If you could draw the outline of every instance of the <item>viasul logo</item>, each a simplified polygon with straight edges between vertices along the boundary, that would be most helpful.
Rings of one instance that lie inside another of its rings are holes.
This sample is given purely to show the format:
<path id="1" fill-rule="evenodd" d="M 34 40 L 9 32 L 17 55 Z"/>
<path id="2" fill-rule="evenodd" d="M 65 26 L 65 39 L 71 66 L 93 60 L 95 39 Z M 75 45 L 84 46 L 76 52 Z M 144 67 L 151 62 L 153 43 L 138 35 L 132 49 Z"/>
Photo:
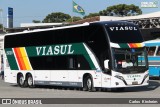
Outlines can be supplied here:
<path id="1" fill-rule="evenodd" d="M 42 54 L 42 56 L 47 55 L 58 55 L 61 54 L 59 55 L 69 54 L 73 54 L 74 52 L 74 50 L 72 50 L 72 45 L 57 45 L 55 46 L 46 46 L 36 47 L 37 56 L 41 56 Z"/>
<path id="2" fill-rule="evenodd" d="M 131 78 L 137 78 L 138 76 L 138 78 L 142 76 L 140 75 L 129 75 L 126 77 Z"/>
<path id="3" fill-rule="evenodd" d="M 154 1 L 152 2 L 141 2 L 141 8 L 158 8 L 158 1 Z"/>
<path id="4" fill-rule="evenodd" d="M 136 27 L 130 26 L 120 26 L 116 27 L 109 27 L 111 31 L 118 31 L 131 30 L 135 30 L 136 32 L 137 28 Z"/>

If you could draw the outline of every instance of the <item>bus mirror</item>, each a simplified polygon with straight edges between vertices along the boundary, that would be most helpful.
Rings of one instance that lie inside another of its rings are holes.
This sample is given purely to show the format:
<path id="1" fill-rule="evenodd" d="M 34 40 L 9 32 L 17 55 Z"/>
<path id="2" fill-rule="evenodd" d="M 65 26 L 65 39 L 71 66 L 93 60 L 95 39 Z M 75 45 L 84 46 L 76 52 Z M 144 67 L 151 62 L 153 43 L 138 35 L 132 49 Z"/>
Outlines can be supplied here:
<path id="1" fill-rule="evenodd" d="M 105 69 L 109 69 L 109 60 L 105 60 L 104 63 L 104 65 Z"/>

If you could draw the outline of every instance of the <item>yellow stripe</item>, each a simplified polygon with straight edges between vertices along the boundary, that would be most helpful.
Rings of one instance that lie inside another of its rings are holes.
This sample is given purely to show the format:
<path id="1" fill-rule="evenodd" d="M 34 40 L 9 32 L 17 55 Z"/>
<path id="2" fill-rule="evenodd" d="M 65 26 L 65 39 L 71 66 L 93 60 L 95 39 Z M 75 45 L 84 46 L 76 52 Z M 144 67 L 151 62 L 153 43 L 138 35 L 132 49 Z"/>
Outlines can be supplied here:
<path id="1" fill-rule="evenodd" d="M 141 43 L 137 43 L 135 44 L 139 47 L 142 47 L 142 44 Z"/>
<path id="2" fill-rule="evenodd" d="M 21 47 L 20 50 L 22 54 L 22 57 L 26 67 L 26 70 L 32 70 L 28 57 L 24 47 Z"/>

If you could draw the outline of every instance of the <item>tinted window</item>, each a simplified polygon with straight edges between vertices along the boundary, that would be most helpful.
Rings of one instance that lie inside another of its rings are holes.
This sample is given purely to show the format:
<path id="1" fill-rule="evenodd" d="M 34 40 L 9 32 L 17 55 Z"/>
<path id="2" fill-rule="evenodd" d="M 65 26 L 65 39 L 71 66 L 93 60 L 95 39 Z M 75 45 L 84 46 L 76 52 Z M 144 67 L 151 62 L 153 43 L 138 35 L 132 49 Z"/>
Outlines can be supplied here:
<path id="1" fill-rule="evenodd" d="M 89 64 L 88 61 L 83 57 L 85 56 L 80 55 L 78 56 L 77 57 L 77 66 L 79 70 L 90 70 L 91 69 Z"/>
<path id="2" fill-rule="evenodd" d="M 143 41 L 143 39 L 139 30 L 137 26 L 132 25 L 128 25 L 124 26 L 125 25 L 106 25 L 106 28 L 108 32 L 109 36 L 111 42 L 116 43 L 138 43 Z"/>
<path id="3" fill-rule="evenodd" d="M 42 57 L 31 57 L 29 58 L 33 69 L 36 70 L 64 70 L 68 68 L 67 65 L 67 57 L 61 56 L 55 56 L 57 57 L 49 56 L 44 56 Z"/>
<path id="4" fill-rule="evenodd" d="M 146 48 L 147 50 L 148 56 L 154 56 L 155 50 L 156 52 L 156 47 L 148 47 Z"/>
<path id="5" fill-rule="evenodd" d="M 77 27 L 73 28 L 62 29 L 46 31 L 36 32 L 28 33 L 12 35 L 8 36 L 5 37 L 5 48 L 19 47 L 36 46 L 40 45 L 40 46 L 44 45 L 59 44 L 74 43 L 83 42 L 84 40 L 84 33 L 83 31 L 84 27 Z"/>
<path id="6" fill-rule="evenodd" d="M 85 56 L 79 55 L 73 55 L 75 56 L 70 56 L 68 59 L 68 63 L 69 69 L 73 69 L 82 70 L 90 70 L 91 69 L 89 64 L 88 61 L 83 57 Z"/>
<path id="7" fill-rule="evenodd" d="M 5 48 L 23 47 L 36 46 L 50 45 L 57 44 L 77 43 L 84 42 L 82 43 L 86 43 L 91 50 L 99 61 L 102 66 L 104 65 L 103 63 L 104 61 L 103 54 L 106 50 L 108 51 L 109 49 L 108 40 L 106 36 L 105 27 L 100 24 L 91 24 L 90 26 L 86 26 L 80 27 L 70 28 L 54 30 L 37 32 L 27 33 L 22 34 L 10 35 L 5 37 Z M 36 58 L 32 57 L 34 58 L 30 58 L 32 62 L 34 67 L 37 69 L 47 69 L 42 66 L 46 64 L 41 61 L 44 61 L 45 63 L 46 58 Z M 77 61 L 78 60 L 84 63 L 79 64 L 79 69 L 90 69 L 88 62 L 82 57 L 78 57 Z M 56 69 L 51 67 L 54 65 L 48 64 L 48 69 Z M 51 57 L 50 62 L 54 62 L 54 58 L 52 58 Z M 71 59 L 72 60 L 71 64 L 72 64 L 76 63 Z M 70 68 L 73 68 L 73 65 L 71 65 Z M 39 62 L 41 62 L 41 64 L 36 64 Z M 67 60 L 67 61 L 69 60 L 65 59 L 63 60 Z"/>
<path id="8" fill-rule="evenodd" d="M 36 70 L 71 70 L 75 69 L 80 70 L 90 70 L 90 67 L 88 61 L 83 57 L 85 56 L 79 55 L 72 55 L 68 56 L 51 56 L 35 57 L 31 57 L 29 58 L 33 69 Z"/>
<path id="9" fill-rule="evenodd" d="M 158 56 L 160 56 L 160 48 L 159 46 L 156 54 Z"/>
<path id="10" fill-rule="evenodd" d="M 104 57 L 104 53 L 109 50 L 108 40 L 106 36 L 106 32 L 104 30 L 102 26 L 93 26 L 89 28 L 90 29 L 87 29 L 91 31 L 86 31 L 87 34 L 88 32 L 87 44 L 91 49 L 99 60 L 99 62 L 103 69 L 103 65 L 104 65 L 103 63 L 105 59 L 104 58 L 107 57 L 108 59 L 109 55 L 108 54 Z"/>

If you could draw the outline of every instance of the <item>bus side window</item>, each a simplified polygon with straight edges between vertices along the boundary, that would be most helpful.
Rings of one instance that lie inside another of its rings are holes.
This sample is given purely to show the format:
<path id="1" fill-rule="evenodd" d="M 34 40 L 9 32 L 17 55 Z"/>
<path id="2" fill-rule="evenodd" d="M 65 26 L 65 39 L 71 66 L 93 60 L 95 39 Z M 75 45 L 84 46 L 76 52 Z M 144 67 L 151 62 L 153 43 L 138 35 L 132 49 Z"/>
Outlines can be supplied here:
<path id="1" fill-rule="evenodd" d="M 158 56 L 160 56 L 160 48 L 159 46 L 156 54 Z"/>
<path id="2" fill-rule="evenodd" d="M 91 68 L 88 62 L 83 55 L 76 55 L 68 58 L 69 64 L 68 62 L 69 65 L 68 66 L 69 70 L 74 70 L 72 69 L 77 70 L 91 70 Z"/>
<path id="3" fill-rule="evenodd" d="M 148 51 L 148 56 L 154 56 L 154 55 L 156 48 L 157 47 L 150 47 L 146 50 Z"/>
<path id="4" fill-rule="evenodd" d="M 69 60 L 69 69 L 76 69 L 77 68 L 77 64 L 75 63 L 77 63 L 76 59 L 78 58 L 75 57 L 70 57 Z"/>

